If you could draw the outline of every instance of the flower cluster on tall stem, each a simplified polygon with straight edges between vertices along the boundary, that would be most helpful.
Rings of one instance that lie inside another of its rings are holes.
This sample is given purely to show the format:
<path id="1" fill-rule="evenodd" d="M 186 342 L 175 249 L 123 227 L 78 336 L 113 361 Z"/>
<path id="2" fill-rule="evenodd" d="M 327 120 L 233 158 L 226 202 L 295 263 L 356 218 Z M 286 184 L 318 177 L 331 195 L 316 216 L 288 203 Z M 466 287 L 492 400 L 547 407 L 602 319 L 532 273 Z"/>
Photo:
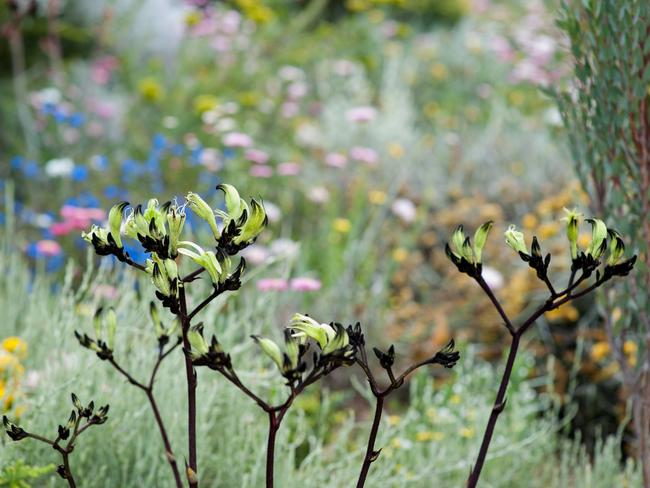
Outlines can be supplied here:
<path id="1" fill-rule="evenodd" d="M 95 320 L 95 338 L 80 332 L 74 332 L 81 345 L 95 352 L 100 359 L 107 361 L 132 384 L 146 394 L 158 425 L 169 464 L 177 487 L 183 486 L 176 459 L 153 393 L 154 380 L 161 362 L 181 344 L 185 355 L 185 371 L 187 384 L 188 446 L 185 476 L 190 487 L 197 487 L 199 482 L 196 442 L 196 401 L 197 377 L 194 364 L 197 328 L 191 324 L 196 315 L 218 296 L 227 291 L 233 291 L 241 288 L 241 277 L 245 269 L 245 261 L 242 257 L 235 266 L 232 258 L 254 241 L 268 223 L 263 204 L 255 199 L 247 203 L 233 186 L 224 184 L 216 188 L 225 194 L 226 211 L 213 209 L 199 194 L 189 192 L 183 205 L 171 201 L 161 205 L 156 198 L 150 199 L 145 207 L 137 205 L 125 215 L 129 203 L 121 202 L 110 209 L 107 227 L 94 226 L 82 236 L 100 256 L 112 255 L 121 261 L 147 274 L 156 290 L 155 295 L 163 308 L 167 308 L 176 317 L 171 325 L 165 328 L 154 303 L 150 306 L 151 316 L 158 344 L 158 354 L 148 382 L 140 382 L 117 363 L 114 352 L 114 339 L 117 319 L 113 311 L 104 319 L 99 312 Z M 206 248 L 182 237 L 188 209 L 206 223 L 214 240 L 211 246 Z M 205 271 L 212 285 L 212 292 L 193 308 L 188 307 L 187 287 Z M 143 265 L 133 261 L 124 247 L 123 237 L 137 240 L 150 256 Z M 197 268 L 185 275 L 180 274 L 183 261 L 195 263 Z M 174 343 L 169 344 L 171 337 L 176 337 Z"/>
<path id="2" fill-rule="evenodd" d="M 69 416 L 68 420 L 57 428 L 57 435 L 53 438 L 30 432 L 12 422 L 7 417 L 3 416 L 3 425 L 7 435 L 15 442 L 31 438 L 49 445 L 61 455 L 62 464 L 58 465 L 56 471 L 59 476 L 67 482 L 70 488 L 76 488 L 77 484 L 70 465 L 70 456 L 74 449 L 79 436 L 92 426 L 104 424 L 108 417 L 109 406 L 105 405 L 95 410 L 94 400 L 84 406 L 73 392 L 71 398 L 74 407 Z"/>
<path id="3" fill-rule="evenodd" d="M 618 232 L 608 228 L 601 219 L 587 219 L 592 227 L 592 239 L 587 249 L 583 251 L 578 249 L 577 241 L 578 231 L 581 215 L 575 211 L 567 211 L 567 225 L 566 229 L 571 261 L 571 270 L 565 287 L 558 292 L 548 275 L 551 258 L 550 253 L 543 254 L 538 239 L 534 236 L 529 250 L 523 233 L 512 224 L 504 233 L 506 244 L 516 252 L 520 259 L 536 272 L 536 276 L 546 285 L 549 295 L 543 303 L 517 326 L 506 313 L 501 304 L 482 276 L 481 258 L 476 259 L 476 249 L 472 248 L 469 238 L 464 235 L 462 225 L 452 234 L 451 245 L 447 244 L 447 255 L 460 272 L 466 274 L 476 281 L 495 307 L 511 336 L 511 341 L 505 367 L 477 457 L 467 482 L 468 488 L 473 488 L 477 485 L 488 451 L 498 417 L 506 405 L 506 393 L 514 363 L 522 337 L 543 314 L 590 293 L 615 276 L 626 276 L 632 269 L 636 261 L 636 256 L 623 260 L 625 248 L 623 240 Z M 475 246 L 483 247 L 487 239 L 487 234 L 492 226 L 490 222 L 480 227 L 475 238 Z M 595 280 L 590 284 L 586 283 L 595 271 Z M 606 261 L 601 260 L 609 248 Z"/>

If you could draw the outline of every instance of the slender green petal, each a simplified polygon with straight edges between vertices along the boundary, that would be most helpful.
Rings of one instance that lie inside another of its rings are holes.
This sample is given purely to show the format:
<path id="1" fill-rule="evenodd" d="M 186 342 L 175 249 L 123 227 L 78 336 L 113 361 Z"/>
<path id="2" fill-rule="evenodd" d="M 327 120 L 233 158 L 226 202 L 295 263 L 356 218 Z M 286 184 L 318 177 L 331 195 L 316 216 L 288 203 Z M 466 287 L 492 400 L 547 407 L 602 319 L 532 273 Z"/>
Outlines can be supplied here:
<path id="1" fill-rule="evenodd" d="M 591 256 L 595 259 L 599 259 L 606 249 L 607 245 L 606 240 L 608 234 L 606 225 L 601 219 L 587 219 L 586 221 L 592 225 L 592 239 L 587 251 L 587 255 Z"/>
<path id="2" fill-rule="evenodd" d="M 489 233 L 493 226 L 493 221 L 488 221 L 479 227 L 476 231 L 474 237 L 474 255 L 477 263 L 481 263 L 482 257 L 482 251 L 487 241 Z"/>
<path id="3" fill-rule="evenodd" d="M 192 192 L 186 194 L 186 199 L 190 207 L 197 215 L 208 223 L 212 231 L 216 240 L 221 236 L 217 226 L 216 219 L 213 209 L 197 194 Z"/>
<path id="4" fill-rule="evenodd" d="M 124 210 L 129 204 L 128 202 L 122 202 L 118 204 L 113 206 L 109 212 L 109 217 L 108 219 L 110 232 L 118 247 L 122 248 L 123 246 L 121 238 L 121 227 L 123 218 L 123 214 Z"/>

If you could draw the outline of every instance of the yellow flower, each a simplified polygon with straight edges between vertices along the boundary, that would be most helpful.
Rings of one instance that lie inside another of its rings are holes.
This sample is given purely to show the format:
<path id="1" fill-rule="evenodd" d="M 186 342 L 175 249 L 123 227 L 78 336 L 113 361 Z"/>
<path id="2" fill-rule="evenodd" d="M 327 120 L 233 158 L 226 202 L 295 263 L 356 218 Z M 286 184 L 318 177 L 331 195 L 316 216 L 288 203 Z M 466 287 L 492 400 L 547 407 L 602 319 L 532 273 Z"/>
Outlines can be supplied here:
<path id="1" fill-rule="evenodd" d="M 606 357 L 610 354 L 610 346 L 608 342 L 604 341 L 600 341 L 593 344 L 591 350 L 591 357 L 596 361 L 600 361 Z"/>
<path id="2" fill-rule="evenodd" d="M 24 358 L 27 353 L 27 343 L 18 337 L 12 336 L 4 339 L 1 344 L 2 348 L 20 358 Z"/>
<path id="3" fill-rule="evenodd" d="M 12 370 L 16 368 L 19 364 L 18 358 L 12 354 L 4 351 L 0 351 L 0 372 L 5 371 Z"/>
<path id="4" fill-rule="evenodd" d="M 570 304 L 566 304 L 558 308 L 545 313 L 546 318 L 551 321 L 555 322 L 556 321 L 565 320 L 570 322 L 574 322 L 578 320 L 579 316 L 579 312 L 576 307 Z"/>
<path id="5" fill-rule="evenodd" d="M 403 147 L 401 144 L 394 142 L 395 143 L 390 143 L 388 146 L 388 152 L 391 157 L 395 159 L 401 159 L 404 155 L 405 152 Z"/>
<path id="6" fill-rule="evenodd" d="M 431 75 L 435 80 L 442 81 L 448 78 L 449 72 L 447 68 L 444 64 L 440 63 L 434 63 L 430 70 Z"/>
<path id="7" fill-rule="evenodd" d="M 399 263 L 404 262 L 408 257 L 408 251 L 403 248 L 395 248 L 397 249 L 393 250 L 392 255 L 393 260 Z"/>
<path id="8" fill-rule="evenodd" d="M 461 403 L 461 399 L 460 395 L 456 394 L 455 394 L 450 397 L 450 403 L 457 405 Z"/>
<path id="9" fill-rule="evenodd" d="M 163 89 L 161 85 L 155 78 L 151 77 L 147 77 L 139 81 L 138 86 L 138 90 L 142 97 L 146 100 L 150 102 L 157 102 L 161 100 L 163 96 Z"/>
<path id="10" fill-rule="evenodd" d="M 629 340 L 624 342 L 623 349 L 624 353 L 630 366 L 634 367 L 637 363 L 637 356 L 638 346 L 636 342 Z"/>
<path id="11" fill-rule="evenodd" d="M 638 346 L 636 342 L 629 340 L 625 342 L 623 346 L 623 350 L 626 355 L 636 355 L 638 348 Z"/>
<path id="12" fill-rule="evenodd" d="M 348 219 L 342 218 L 336 218 L 333 223 L 333 228 L 336 232 L 344 234 L 344 233 L 348 233 L 351 229 L 351 223 Z"/>
<path id="13" fill-rule="evenodd" d="M 556 236 L 559 233 L 560 227 L 559 223 L 555 222 L 548 222 L 540 225 L 539 228 L 539 238 L 544 239 Z"/>
<path id="14" fill-rule="evenodd" d="M 401 417 L 397 415 L 389 415 L 387 418 L 388 423 L 390 426 L 394 426 L 400 423 L 401 419 Z"/>
<path id="15" fill-rule="evenodd" d="M 427 117 L 432 118 L 433 118 L 438 111 L 439 109 L 439 105 L 435 102 L 428 102 L 424 107 L 424 112 Z"/>
<path id="16" fill-rule="evenodd" d="M 527 229 L 531 230 L 536 227 L 538 223 L 538 219 L 535 215 L 531 213 L 528 213 L 523 216 L 522 221 L 522 226 Z"/>
<path id="17" fill-rule="evenodd" d="M 416 441 L 421 442 L 427 442 L 432 440 L 433 438 L 433 432 L 429 431 L 421 431 L 416 433 L 415 437 Z"/>
<path id="18" fill-rule="evenodd" d="M 369 202 L 376 205 L 380 205 L 386 202 L 387 196 L 385 192 L 378 190 L 371 190 L 368 194 L 368 198 Z"/>
<path id="19" fill-rule="evenodd" d="M 358 12 L 366 10 L 370 8 L 371 4 L 370 0 L 347 0 L 345 5 L 347 9 L 354 12 Z"/>
<path id="20" fill-rule="evenodd" d="M 591 243 L 591 233 L 588 233 L 584 232 L 579 234 L 578 239 L 578 246 L 583 249 L 588 248 L 590 243 Z"/>
<path id="21" fill-rule="evenodd" d="M 256 105 L 260 102 L 261 98 L 260 94 L 254 91 L 248 91 L 240 94 L 239 97 L 239 101 L 243 106 L 248 107 L 252 107 Z"/>
<path id="22" fill-rule="evenodd" d="M 5 396 L 3 404 L 3 408 L 5 411 L 10 410 L 12 406 L 14 401 L 14 396 L 13 392 L 8 394 Z"/>
<path id="23" fill-rule="evenodd" d="M 516 106 L 520 106 L 524 102 L 525 98 L 522 92 L 518 90 L 513 90 L 508 96 L 508 98 L 511 104 Z"/>
<path id="24" fill-rule="evenodd" d="M 185 17 L 185 24 L 190 27 L 197 25 L 200 21 L 201 21 L 202 17 L 199 11 L 193 10 L 195 11 L 188 12 Z"/>
<path id="25" fill-rule="evenodd" d="M 464 427 L 460 429 L 459 434 L 461 437 L 466 438 L 470 438 L 474 437 L 475 433 L 475 429 L 467 427 Z"/>
<path id="26" fill-rule="evenodd" d="M 203 113 L 213 109 L 218 105 L 218 99 L 216 96 L 209 94 L 203 94 L 196 96 L 193 102 L 193 106 L 195 111 L 199 114 L 203 114 Z"/>

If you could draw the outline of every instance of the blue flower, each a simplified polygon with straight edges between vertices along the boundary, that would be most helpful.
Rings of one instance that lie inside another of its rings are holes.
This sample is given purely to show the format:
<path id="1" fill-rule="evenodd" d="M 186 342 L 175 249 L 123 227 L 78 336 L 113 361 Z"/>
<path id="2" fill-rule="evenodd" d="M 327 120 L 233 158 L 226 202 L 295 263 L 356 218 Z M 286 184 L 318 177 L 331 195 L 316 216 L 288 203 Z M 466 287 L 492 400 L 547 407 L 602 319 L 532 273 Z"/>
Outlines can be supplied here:
<path id="1" fill-rule="evenodd" d="M 166 143 L 166 139 L 163 134 L 157 133 L 153 135 L 152 142 L 152 148 L 155 150 L 160 150 L 165 149 L 167 142 Z"/>
<path id="2" fill-rule="evenodd" d="M 17 170 L 21 169 L 24 161 L 24 158 L 20 156 L 15 156 L 11 158 L 10 163 L 11 168 Z"/>
<path id="3" fill-rule="evenodd" d="M 73 181 L 82 182 L 87 180 L 89 175 L 89 172 L 87 167 L 80 165 L 76 165 L 73 170 L 71 176 Z"/>
<path id="4" fill-rule="evenodd" d="M 80 127 L 85 123 L 86 117 L 83 113 L 76 112 L 71 115 L 68 119 L 68 124 L 72 127 L 76 128 Z"/>
<path id="5" fill-rule="evenodd" d="M 34 178 L 38 176 L 40 172 L 40 169 L 38 165 L 35 161 L 31 160 L 26 162 L 23 166 L 22 170 L 24 175 L 29 178 Z"/>

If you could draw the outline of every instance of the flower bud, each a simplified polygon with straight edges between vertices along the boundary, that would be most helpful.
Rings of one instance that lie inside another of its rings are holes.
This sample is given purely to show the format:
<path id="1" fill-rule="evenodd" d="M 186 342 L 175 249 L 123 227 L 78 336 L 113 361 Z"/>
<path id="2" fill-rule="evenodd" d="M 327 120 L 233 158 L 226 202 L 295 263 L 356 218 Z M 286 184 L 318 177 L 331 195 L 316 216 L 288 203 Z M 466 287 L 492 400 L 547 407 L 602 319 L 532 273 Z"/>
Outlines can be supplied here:
<path id="1" fill-rule="evenodd" d="M 220 184 L 215 188 L 224 192 L 226 208 L 229 218 L 236 221 L 240 218 L 244 210 L 248 210 L 246 203 L 240 196 L 238 192 L 234 186 L 227 184 Z"/>
<path id="2" fill-rule="evenodd" d="M 451 241 L 452 246 L 451 247 L 452 252 L 456 257 L 460 259 L 463 255 L 462 251 L 464 243 L 466 239 L 466 235 L 465 235 L 463 226 L 459 225 L 452 234 Z"/>
<path id="3" fill-rule="evenodd" d="M 106 335 L 106 342 L 109 349 L 114 350 L 114 341 L 116 330 L 117 324 L 117 320 L 116 313 L 112 307 L 107 310 L 105 322 L 107 332 Z"/>
<path id="4" fill-rule="evenodd" d="M 218 229 L 214 212 L 210 206 L 197 194 L 192 192 L 187 192 L 186 199 L 191 209 L 201 218 L 209 224 L 215 238 L 215 239 L 219 239 L 220 233 Z"/>
<path id="5" fill-rule="evenodd" d="M 620 235 L 617 231 L 613 230 L 607 230 L 611 240 L 609 256 L 607 261 L 607 265 L 612 266 L 616 265 L 619 262 L 625 251 L 625 245 Z"/>
<path id="6" fill-rule="evenodd" d="M 83 410 L 83 406 L 75 393 L 72 393 L 71 396 L 72 402 L 75 408 L 80 412 Z"/>
<path id="7" fill-rule="evenodd" d="M 117 245 L 112 235 L 107 229 L 98 227 L 97 225 L 93 225 L 89 233 L 83 232 L 81 235 L 84 240 L 93 245 L 96 253 L 101 256 L 110 255 L 116 250 Z"/>
<path id="8" fill-rule="evenodd" d="M 300 356 L 300 347 L 299 342 L 291 333 L 289 329 L 285 329 L 284 333 L 286 356 L 289 361 L 289 366 L 291 369 L 295 369 L 298 367 Z"/>
<path id="9" fill-rule="evenodd" d="M 506 242 L 508 246 L 512 248 L 515 252 L 519 253 L 528 254 L 528 251 L 525 242 L 523 233 L 517 230 L 515 225 L 510 225 L 508 229 L 504 233 Z"/>
<path id="10" fill-rule="evenodd" d="M 268 218 L 262 204 L 256 200 L 252 198 L 251 203 L 250 211 L 239 235 L 233 239 L 234 244 L 250 243 L 260 234 L 268 222 Z"/>
<path id="11" fill-rule="evenodd" d="M 95 336 L 98 340 L 102 338 L 102 325 L 103 307 L 99 307 L 96 311 L 93 318 L 93 324 L 95 332 Z"/>
<path id="12" fill-rule="evenodd" d="M 274 361 L 282 373 L 283 370 L 283 355 L 278 345 L 273 341 L 269 339 L 256 335 L 251 336 L 260 347 L 264 353 L 268 356 Z"/>
<path id="13" fill-rule="evenodd" d="M 168 297 L 172 295 L 172 287 L 169 279 L 165 271 L 164 267 L 161 268 L 158 263 L 154 263 L 153 268 L 152 277 L 152 281 L 154 285 L 164 296 Z"/>
<path id="14" fill-rule="evenodd" d="M 607 248 L 607 243 L 606 239 L 608 234 L 606 225 L 601 219 L 587 219 L 586 221 L 592 225 L 592 239 L 587 251 L 587 256 L 591 256 L 596 260 L 600 258 Z"/>
<path id="15" fill-rule="evenodd" d="M 299 333 L 293 335 L 296 337 L 307 337 L 311 338 L 317 342 L 322 350 L 326 347 L 329 341 L 335 337 L 336 333 L 334 329 L 330 326 L 328 324 L 320 323 L 308 316 L 297 313 L 292 318 L 288 327 L 288 328 L 299 331 Z"/>
<path id="16" fill-rule="evenodd" d="M 578 233 L 579 221 L 582 214 L 575 209 L 571 210 L 564 208 L 566 215 L 562 220 L 566 220 L 567 224 L 566 230 L 568 239 L 570 244 L 570 248 L 571 258 L 573 260 L 577 259 L 578 251 L 577 247 Z"/>
<path id="17" fill-rule="evenodd" d="M 177 247 L 184 224 L 186 219 L 186 215 L 184 210 L 176 206 L 171 206 L 167 214 L 167 222 L 169 227 L 170 247 L 169 251 L 171 256 L 174 257 L 177 255 Z"/>
<path id="18" fill-rule="evenodd" d="M 108 219 L 110 232 L 117 245 L 117 247 L 122 248 L 123 246 L 121 238 L 121 228 L 124 209 L 130 204 L 127 202 L 122 202 L 118 204 L 113 206 L 109 212 L 109 217 Z"/>
<path id="19" fill-rule="evenodd" d="M 187 337 L 191 347 L 190 355 L 193 360 L 198 358 L 208 353 L 209 348 L 207 343 L 204 338 L 202 334 L 202 325 L 201 325 L 191 327 L 187 334 Z"/>
<path id="20" fill-rule="evenodd" d="M 191 258 L 195 262 L 207 271 L 213 284 L 218 285 L 225 280 L 225 275 L 217 257 L 213 251 L 206 252 L 198 245 L 190 241 L 181 241 L 179 244 L 178 252 Z M 185 248 L 190 247 L 194 248 L 197 252 Z"/>
<path id="21" fill-rule="evenodd" d="M 178 278 L 178 268 L 175 260 L 171 259 L 163 259 L 163 265 L 168 278 L 170 281 Z"/>
<path id="22" fill-rule="evenodd" d="M 488 236 L 490 231 L 493 226 L 493 221 L 488 221 L 482 225 L 475 231 L 474 240 L 474 255 L 477 263 L 481 263 L 482 257 L 482 251 L 487 241 Z"/>
<path id="23" fill-rule="evenodd" d="M 148 226 L 149 235 L 158 239 L 167 234 L 165 226 L 166 220 L 166 213 L 169 202 L 164 205 L 164 212 L 159 209 L 159 203 L 157 199 L 150 199 L 148 202 L 147 208 L 144 213 L 143 216 Z"/>
<path id="24" fill-rule="evenodd" d="M 334 324 L 335 330 L 335 335 L 331 337 L 326 346 L 322 349 L 322 353 L 325 355 L 334 353 L 346 349 L 349 344 L 349 338 L 347 332 L 344 327 L 340 323 Z"/>

